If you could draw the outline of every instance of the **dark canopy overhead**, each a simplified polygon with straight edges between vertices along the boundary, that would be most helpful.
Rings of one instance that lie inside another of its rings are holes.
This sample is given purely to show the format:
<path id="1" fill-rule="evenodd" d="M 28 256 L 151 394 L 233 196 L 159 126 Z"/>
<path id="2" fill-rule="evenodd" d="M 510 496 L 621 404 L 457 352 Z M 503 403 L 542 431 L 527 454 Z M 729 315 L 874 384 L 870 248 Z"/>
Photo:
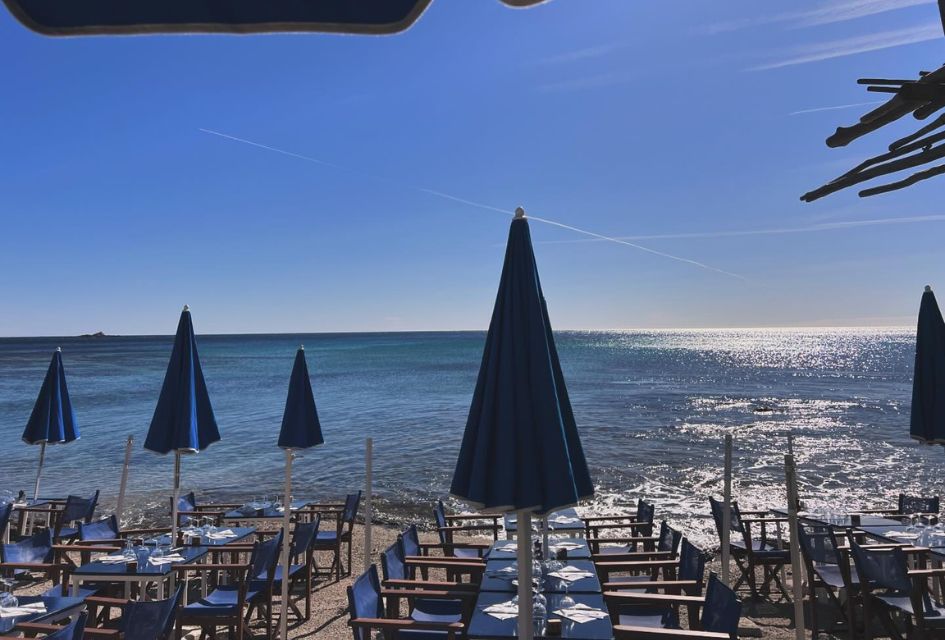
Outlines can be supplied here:
<path id="1" fill-rule="evenodd" d="M 32 30 L 48 35 L 128 34 L 199 32 L 238 33 L 281 32 L 326 32 L 372 34 L 389 34 L 407 30 L 433 0 L 3 0 L 8 8 L 19 21 Z M 500 0 L 508 5 L 522 7 L 537 4 L 544 0 Z"/>

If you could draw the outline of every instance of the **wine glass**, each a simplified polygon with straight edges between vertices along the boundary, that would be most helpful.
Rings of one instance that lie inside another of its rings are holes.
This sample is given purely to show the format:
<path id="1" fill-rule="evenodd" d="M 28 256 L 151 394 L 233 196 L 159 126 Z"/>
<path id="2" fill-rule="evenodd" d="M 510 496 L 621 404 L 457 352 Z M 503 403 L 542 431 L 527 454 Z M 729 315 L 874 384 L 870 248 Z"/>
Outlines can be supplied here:
<path id="1" fill-rule="evenodd" d="M 569 589 L 570 583 L 564 580 L 564 595 L 560 598 L 559 603 L 559 609 L 565 610 L 574 607 L 576 604 L 575 600 L 569 595 Z"/>

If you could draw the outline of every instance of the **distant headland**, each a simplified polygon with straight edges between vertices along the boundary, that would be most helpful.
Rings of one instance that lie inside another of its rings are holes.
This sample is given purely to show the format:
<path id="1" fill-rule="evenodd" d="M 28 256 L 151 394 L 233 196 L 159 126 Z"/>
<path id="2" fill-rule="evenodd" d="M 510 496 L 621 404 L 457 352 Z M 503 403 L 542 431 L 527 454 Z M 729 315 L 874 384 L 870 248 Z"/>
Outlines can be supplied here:
<path id="1" fill-rule="evenodd" d="M 100 331 L 90 334 L 82 334 L 78 337 L 85 338 L 96 338 L 109 337 L 104 332 Z"/>

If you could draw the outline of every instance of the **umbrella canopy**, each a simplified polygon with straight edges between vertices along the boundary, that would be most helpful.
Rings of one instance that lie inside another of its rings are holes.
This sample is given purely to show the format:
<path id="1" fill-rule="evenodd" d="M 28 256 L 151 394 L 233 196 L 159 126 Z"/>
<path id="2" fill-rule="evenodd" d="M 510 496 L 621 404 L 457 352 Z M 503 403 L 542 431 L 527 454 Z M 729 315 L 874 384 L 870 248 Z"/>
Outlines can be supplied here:
<path id="1" fill-rule="evenodd" d="M 301 32 L 308 31 L 377 34 L 397 33 L 411 27 L 432 0 L 270 0 L 263 2 L 256 0 L 230 0 L 223 2 L 204 0 L 139 0 L 132 2 L 125 0 L 3 0 L 11 13 L 28 28 L 47 35 L 73 35 L 184 32 L 217 32 L 240 33 L 269 32 Z M 501 0 L 510 6 L 527 6 L 544 0 Z"/>
<path id="2" fill-rule="evenodd" d="M 162 454 L 173 451 L 193 453 L 201 451 L 220 439 L 219 433 L 200 364 L 190 311 L 186 305 L 181 314 L 173 348 L 160 395 L 144 445 L 145 449 Z"/>
<path id="3" fill-rule="evenodd" d="M 520 208 L 511 225 L 501 279 L 463 440 L 451 487 L 452 494 L 482 509 L 493 511 L 525 510 L 543 513 L 574 504 L 593 494 L 593 487 L 565 386 L 537 270 L 527 220 Z"/>
<path id="4" fill-rule="evenodd" d="M 910 432 L 913 438 L 929 444 L 936 443 L 945 445 L 945 323 L 931 288 L 927 286 L 921 300 L 917 329 Z"/>
<path id="5" fill-rule="evenodd" d="M 300 347 L 297 351 L 291 375 L 285 409 L 278 441 L 278 446 L 284 449 L 303 449 L 319 445 L 324 442 L 318 417 L 305 356 L 304 347 Z"/>
<path id="6" fill-rule="evenodd" d="M 294 450 L 308 448 L 319 445 L 324 442 L 318 417 L 303 346 L 297 351 L 290 380 L 286 404 L 278 442 L 278 446 L 284 449 L 286 454 L 285 475 L 285 487 L 283 503 L 283 546 L 281 560 L 284 577 L 290 574 L 290 538 L 289 534 L 291 510 L 291 469 Z M 280 631 L 280 638 L 287 638 L 288 593 L 289 580 L 282 580 Z"/>
<path id="7" fill-rule="evenodd" d="M 67 443 L 80 438 L 79 429 L 71 403 L 62 362 L 61 349 L 57 349 L 54 353 L 38 396 L 21 439 L 30 444 L 50 444 Z"/>

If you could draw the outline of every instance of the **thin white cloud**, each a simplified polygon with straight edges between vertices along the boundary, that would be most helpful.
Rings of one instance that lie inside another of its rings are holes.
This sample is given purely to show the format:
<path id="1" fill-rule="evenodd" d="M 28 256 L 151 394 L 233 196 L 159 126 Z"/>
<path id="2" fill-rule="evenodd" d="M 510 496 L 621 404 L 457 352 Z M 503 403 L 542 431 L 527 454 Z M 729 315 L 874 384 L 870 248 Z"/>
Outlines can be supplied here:
<path id="1" fill-rule="evenodd" d="M 786 57 L 776 61 L 754 66 L 748 70 L 754 71 L 768 70 L 838 58 L 868 52 L 886 49 L 943 38 L 941 21 L 936 21 L 916 26 L 801 46 L 787 52 Z"/>
<path id="2" fill-rule="evenodd" d="M 773 24 L 786 24 L 793 27 L 806 27 L 837 23 L 921 5 L 935 4 L 935 0 L 834 0 L 812 10 L 786 12 L 717 22 L 702 27 L 696 31 L 704 34 L 712 35 Z"/>
<path id="3" fill-rule="evenodd" d="M 540 62 L 546 64 L 550 64 L 569 63 L 577 61 L 605 56 L 626 47 L 627 43 L 609 43 L 584 48 L 561 53 L 544 58 Z"/>
<path id="4" fill-rule="evenodd" d="M 934 214 L 934 215 L 842 221 L 829 223 L 823 223 L 801 227 L 788 227 L 761 229 L 712 231 L 660 234 L 625 236 L 614 236 L 615 240 L 632 241 L 664 239 L 690 239 L 736 237 L 824 232 L 862 227 L 912 224 L 936 222 L 945 222 L 945 214 Z M 561 240 L 545 241 L 541 244 L 566 244 L 592 242 L 599 241 L 595 239 L 575 239 L 571 240 Z"/>
<path id="5" fill-rule="evenodd" d="M 578 77 L 572 79 L 542 84 L 538 85 L 538 89 L 545 91 L 572 91 L 586 89 L 599 88 L 627 84 L 635 79 L 635 74 L 619 71 Z"/>
<path id="6" fill-rule="evenodd" d="M 792 116 L 827 111 L 839 110 L 851 108 L 881 104 L 886 101 L 880 100 L 876 101 L 864 102 L 840 105 L 811 108 L 790 112 L 788 115 Z"/>

